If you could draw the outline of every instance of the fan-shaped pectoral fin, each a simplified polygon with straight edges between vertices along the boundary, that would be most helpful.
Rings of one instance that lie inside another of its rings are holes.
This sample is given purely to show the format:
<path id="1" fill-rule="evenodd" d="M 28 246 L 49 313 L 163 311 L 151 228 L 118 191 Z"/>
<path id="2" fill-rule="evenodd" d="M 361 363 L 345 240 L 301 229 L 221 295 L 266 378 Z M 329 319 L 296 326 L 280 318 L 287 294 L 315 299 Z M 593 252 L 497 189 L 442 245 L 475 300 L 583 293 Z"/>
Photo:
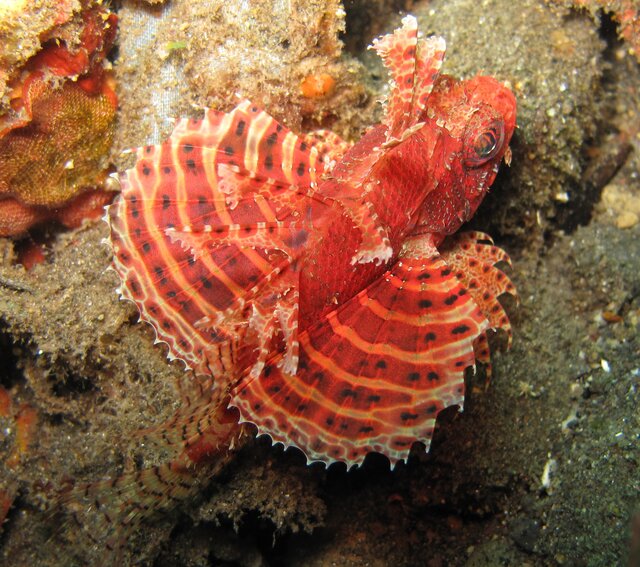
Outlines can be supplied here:
<path id="1" fill-rule="evenodd" d="M 232 393 L 231 404 L 239 408 L 242 420 L 255 423 L 261 433 L 267 433 L 277 442 L 298 447 L 311 459 L 328 463 L 340 461 L 357 466 L 371 450 L 383 453 L 394 463 L 406 458 L 413 441 L 423 441 L 428 447 L 438 413 L 446 407 L 464 403 L 464 369 L 474 364 L 474 342 L 487 327 L 487 322 L 475 303 L 440 256 L 428 235 L 408 240 L 396 264 L 368 287 L 299 335 L 300 351 L 297 373 L 290 373 L 280 364 L 282 353 L 268 360 L 259 378 L 248 376 Z"/>

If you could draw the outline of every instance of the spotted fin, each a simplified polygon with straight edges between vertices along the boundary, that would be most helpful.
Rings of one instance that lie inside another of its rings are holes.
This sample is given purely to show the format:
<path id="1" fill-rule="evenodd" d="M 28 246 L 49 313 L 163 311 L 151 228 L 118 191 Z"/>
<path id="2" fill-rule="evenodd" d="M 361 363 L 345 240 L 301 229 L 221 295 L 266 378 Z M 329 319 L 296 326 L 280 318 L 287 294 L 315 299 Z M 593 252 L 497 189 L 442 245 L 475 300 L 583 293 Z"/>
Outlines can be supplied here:
<path id="1" fill-rule="evenodd" d="M 203 120 L 181 120 L 165 144 L 138 149 L 138 163 L 121 177 L 122 194 L 109 211 L 115 267 L 123 282 L 121 295 L 137 303 L 143 319 L 154 325 L 159 340 L 168 343 L 171 357 L 183 360 L 194 372 L 233 378 L 237 346 L 248 332 L 262 333 L 257 346 L 262 353 L 254 372 L 259 373 L 271 335 L 283 326 L 290 330 L 296 306 L 296 277 L 289 268 L 301 252 L 310 227 L 309 202 L 316 201 L 316 212 L 328 201 L 314 192 L 325 165 L 343 148 L 336 139 L 300 138 L 245 100 L 228 114 L 209 110 Z M 296 346 L 295 333 L 288 333 L 290 366 L 294 365 Z M 283 298 L 274 304 L 272 298 L 279 294 Z M 247 327 L 247 319 L 255 322 L 254 328 Z"/>
<path id="2" fill-rule="evenodd" d="M 195 399 L 189 399 L 167 420 L 153 426 L 135 431 L 134 436 L 140 439 L 141 443 L 145 446 L 153 445 L 167 452 L 172 458 L 176 458 L 181 453 L 203 442 L 203 437 L 207 436 L 210 442 L 215 435 L 221 439 L 219 444 L 224 447 L 227 436 L 237 422 L 237 414 L 228 412 L 224 410 L 228 402 L 226 395 L 213 389 L 208 389 Z M 195 463 L 202 459 L 196 457 L 192 459 Z M 202 454 L 202 450 L 196 450 L 195 453 Z M 223 448 L 219 453 L 225 453 Z"/>
<path id="3" fill-rule="evenodd" d="M 428 97 L 439 74 L 446 48 L 445 40 L 440 37 L 418 38 L 417 19 L 409 14 L 402 21 L 403 26 L 392 33 L 373 41 L 373 48 L 377 51 L 391 75 L 391 91 L 386 108 L 386 114 L 383 122 L 387 127 L 387 144 L 391 145 L 403 140 L 421 126 L 420 120 L 426 107 Z"/>
<path id="4" fill-rule="evenodd" d="M 297 188 L 308 188 L 316 185 L 324 170 L 325 158 L 331 158 L 331 148 L 314 144 L 305 136 L 298 136 L 279 123 L 267 113 L 247 100 L 243 100 L 229 113 L 208 109 L 203 120 L 185 119 L 178 121 L 170 139 L 173 155 L 166 156 L 169 167 L 178 160 L 183 169 L 190 169 L 189 159 L 197 166 L 201 165 L 214 185 L 216 167 L 223 163 L 237 172 Z M 146 148 L 140 148 L 138 158 L 144 158 Z M 165 166 L 164 160 L 160 160 L 160 166 Z"/>
<path id="5" fill-rule="evenodd" d="M 85 543 L 104 551 L 103 565 L 122 565 L 122 555 L 126 547 L 128 538 L 141 523 L 159 511 L 169 509 L 193 496 L 201 487 L 202 480 L 200 476 L 205 469 L 188 468 L 186 464 L 176 460 L 133 473 L 128 473 L 112 479 L 74 487 L 61 496 L 60 503 L 70 520 L 61 522 L 62 534 L 67 533 L 78 544 Z"/>
<path id="6" fill-rule="evenodd" d="M 242 420 L 255 423 L 260 433 L 268 433 L 275 442 L 302 449 L 309 459 L 329 463 L 341 461 L 350 466 L 360 464 L 368 453 L 374 451 L 387 455 L 393 464 L 406 458 L 413 441 L 420 440 L 429 446 L 437 415 L 443 408 L 464 403 L 464 369 L 474 364 L 473 342 L 487 328 L 487 320 L 438 253 L 429 236 L 419 236 L 408 241 L 395 265 L 367 288 L 300 335 L 300 358 L 297 375 L 287 374 L 278 366 L 279 356 L 270 360 L 259 379 L 245 380 L 232 393 L 231 403 L 240 410 Z"/>
<path id="7" fill-rule="evenodd" d="M 73 525 L 65 526 L 73 532 L 80 531 L 92 544 L 105 549 L 105 564 L 122 564 L 118 557 L 125 547 L 128 537 L 141 523 L 160 511 L 171 509 L 190 498 L 202 489 L 202 484 L 214 476 L 232 459 L 234 452 L 242 443 L 245 438 L 244 429 L 238 423 L 237 412 L 224 409 L 226 404 L 208 396 L 194 402 L 192 407 L 183 408 L 172 419 L 157 430 L 155 434 L 165 431 L 168 436 L 161 437 L 161 444 L 171 451 L 173 442 L 179 449 L 176 456 L 168 462 L 120 475 L 112 479 L 72 487 L 61 495 L 60 503 L 73 520 Z M 146 438 L 151 438 L 148 431 Z"/>
<path id="8" fill-rule="evenodd" d="M 494 245 L 490 236 L 481 232 L 463 232 L 449 238 L 442 250 L 442 256 L 450 266 L 465 289 L 467 289 L 489 322 L 488 330 L 500 330 L 507 336 L 507 350 L 512 346 L 512 331 L 508 316 L 497 298 L 504 294 L 509 294 L 519 301 L 516 289 L 512 281 L 496 264 L 501 262 L 511 266 L 511 261 L 506 252 Z M 492 371 L 489 344 L 485 332 L 477 340 L 475 346 L 477 360 L 485 365 L 488 378 Z"/>

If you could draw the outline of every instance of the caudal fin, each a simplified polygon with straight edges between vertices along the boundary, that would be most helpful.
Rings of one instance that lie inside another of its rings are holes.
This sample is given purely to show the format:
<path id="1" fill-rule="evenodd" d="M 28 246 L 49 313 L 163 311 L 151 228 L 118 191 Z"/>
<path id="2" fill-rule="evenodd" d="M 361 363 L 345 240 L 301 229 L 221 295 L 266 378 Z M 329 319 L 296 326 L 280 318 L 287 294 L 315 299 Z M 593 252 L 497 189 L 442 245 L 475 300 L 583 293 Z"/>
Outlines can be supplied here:
<path id="1" fill-rule="evenodd" d="M 145 432 L 147 438 L 156 436 L 156 441 L 182 447 L 177 456 L 168 462 L 126 473 L 110 479 L 72 487 L 61 495 L 60 502 L 69 519 L 66 526 L 73 532 L 78 532 L 84 536 L 88 544 L 106 550 L 113 563 L 117 562 L 131 534 L 144 522 L 160 512 L 170 510 L 193 498 L 229 461 L 245 439 L 243 426 L 239 425 L 237 411 L 227 409 L 228 400 L 211 402 L 214 398 L 200 400 L 196 406 L 185 408 L 162 426 Z"/>

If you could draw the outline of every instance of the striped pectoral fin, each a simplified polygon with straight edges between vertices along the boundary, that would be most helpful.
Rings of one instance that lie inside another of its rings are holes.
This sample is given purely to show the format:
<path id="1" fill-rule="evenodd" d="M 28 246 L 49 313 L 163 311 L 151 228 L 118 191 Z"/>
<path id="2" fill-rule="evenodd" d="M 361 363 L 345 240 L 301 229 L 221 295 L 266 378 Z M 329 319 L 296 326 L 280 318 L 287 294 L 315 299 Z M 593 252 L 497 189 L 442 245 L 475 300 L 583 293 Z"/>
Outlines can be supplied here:
<path id="1" fill-rule="evenodd" d="M 330 158 L 321 148 L 303 135 L 298 136 L 248 100 L 242 100 L 229 114 L 209 109 L 202 120 L 184 119 L 178 122 L 168 142 L 172 149 L 172 157 L 164 156 L 161 165 L 173 162 L 177 159 L 186 167 L 204 167 L 208 176 L 220 175 L 225 168 L 242 176 L 271 180 L 283 185 L 304 189 L 315 187 L 325 168 L 325 164 Z"/>
<path id="2" fill-rule="evenodd" d="M 121 201 L 120 206 L 126 214 L 116 216 L 112 224 L 112 241 L 114 252 L 114 265 L 122 280 L 121 296 L 135 302 L 141 313 L 141 318 L 153 325 L 159 340 L 168 343 L 171 357 L 181 359 L 198 374 L 214 374 L 217 381 L 233 378 L 235 362 L 235 346 L 242 338 L 246 324 L 243 309 L 259 292 L 289 266 L 290 260 L 285 252 L 226 244 L 217 246 L 211 242 L 211 233 L 170 229 L 162 231 L 140 214 L 146 224 L 126 225 L 137 220 Z"/>
<path id="3" fill-rule="evenodd" d="M 191 398 L 185 399 L 173 416 L 167 420 L 147 428 L 138 430 L 133 434 L 142 440 L 145 445 L 153 445 L 166 451 L 174 458 L 190 446 L 199 441 L 205 431 L 209 431 L 209 437 L 218 436 L 223 444 L 229 432 L 238 421 L 237 413 L 226 411 L 227 388 L 210 387 Z M 197 379 L 190 375 L 189 380 L 193 381 Z"/>
<path id="4" fill-rule="evenodd" d="M 278 364 L 281 355 L 271 359 L 258 379 L 245 378 L 232 393 L 231 404 L 239 408 L 242 420 L 256 424 L 260 433 L 267 433 L 277 442 L 300 448 L 310 459 L 330 463 L 342 460 L 350 466 L 360 464 L 368 452 L 374 451 L 386 454 L 392 463 L 406 458 L 414 441 L 422 441 L 428 448 L 438 412 L 447 407 L 464 403 L 464 369 L 474 364 L 473 342 L 485 331 L 488 322 L 430 242 L 413 243 L 405 247 L 398 263 L 365 290 L 300 334 L 300 357 L 297 374 L 285 372 Z"/>
<path id="5" fill-rule="evenodd" d="M 122 193 L 109 212 L 115 268 L 122 280 L 121 295 L 137 304 L 144 319 L 153 325 L 160 339 L 169 345 L 171 356 L 183 360 L 198 373 L 208 373 L 211 369 L 226 368 L 230 356 L 229 341 L 237 339 L 228 324 L 222 332 L 213 325 L 198 325 L 202 321 L 216 319 L 216 314 L 237 313 L 239 331 L 243 323 L 241 313 L 251 297 L 259 294 L 261 287 L 278 276 L 301 251 L 308 235 L 300 219 L 307 218 L 311 200 L 309 196 L 272 181 L 249 180 L 254 186 L 251 192 L 240 191 L 230 206 L 227 195 L 219 192 L 216 179 L 208 176 L 200 159 L 188 164 L 161 165 L 166 155 L 174 152 L 171 143 L 142 149 L 143 159 L 122 177 Z M 206 149 L 189 146 L 188 155 L 195 157 Z M 314 202 L 316 209 L 324 205 Z"/>
<path id="6" fill-rule="evenodd" d="M 63 522 L 61 527 L 68 532 L 79 545 L 84 539 L 89 546 L 104 550 L 103 565 L 121 565 L 122 554 L 130 537 L 142 523 L 160 511 L 170 509 L 194 496 L 201 487 L 203 480 L 200 476 L 206 469 L 198 470 L 188 466 L 188 462 L 181 458 L 170 462 L 134 472 L 126 473 L 114 479 L 76 486 L 61 496 L 60 501 L 61 509 L 65 511 L 72 521 Z M 210 469 L 207 474 L 213 474 Z"/>

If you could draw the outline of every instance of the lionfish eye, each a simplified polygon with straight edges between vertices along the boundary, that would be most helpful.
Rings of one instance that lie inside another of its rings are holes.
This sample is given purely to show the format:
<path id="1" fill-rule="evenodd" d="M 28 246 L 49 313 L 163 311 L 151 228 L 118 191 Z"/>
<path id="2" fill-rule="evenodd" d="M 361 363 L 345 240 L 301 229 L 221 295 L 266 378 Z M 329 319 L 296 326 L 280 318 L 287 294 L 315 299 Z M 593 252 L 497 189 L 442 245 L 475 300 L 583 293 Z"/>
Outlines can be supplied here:
<path id="1" fill-rule="evenodd" d="M 465 150 L 464 163 L 467 168 L 476 168 L 486 163 L 497 155 L 501 149 L 504 141 L 504 125 L 501 120 L 490 123 L 489 127 L 467 140 L 465 144 Z"/>

